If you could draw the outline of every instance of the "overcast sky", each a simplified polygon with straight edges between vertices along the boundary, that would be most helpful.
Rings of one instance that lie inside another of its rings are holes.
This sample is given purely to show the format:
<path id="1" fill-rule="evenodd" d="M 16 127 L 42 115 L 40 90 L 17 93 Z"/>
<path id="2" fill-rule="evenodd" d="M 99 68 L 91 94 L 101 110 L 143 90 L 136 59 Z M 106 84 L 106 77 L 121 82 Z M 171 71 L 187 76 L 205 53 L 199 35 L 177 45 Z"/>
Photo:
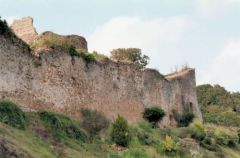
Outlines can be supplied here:
<path id="1" fill-rule="evenodd" d="M 172 71 L 176 66 L 180 67 L 186 63 L 191 67 L 196 68 L 197 78 L 197 84 L 209 83 L 214 84 L 220 84 L 231 91 L 240 91 L 240 0 L 64 0 L 0 0 L 0 15 L 10 23 L 14 19 L 20 18 L 26 16 L 33 16 L 36 28 L 39 33 L 49 30 L 61 34 L 77 34 L 86 37 L 88 42 L 89 50 L 94 50 L 108 55 L 112 49 L 122 47 L 137 47 L 142 49 L 143 53 L 147 54 L 151 59 L 149 67 L 158 69 L 161 73 L 166 74 Z"/>

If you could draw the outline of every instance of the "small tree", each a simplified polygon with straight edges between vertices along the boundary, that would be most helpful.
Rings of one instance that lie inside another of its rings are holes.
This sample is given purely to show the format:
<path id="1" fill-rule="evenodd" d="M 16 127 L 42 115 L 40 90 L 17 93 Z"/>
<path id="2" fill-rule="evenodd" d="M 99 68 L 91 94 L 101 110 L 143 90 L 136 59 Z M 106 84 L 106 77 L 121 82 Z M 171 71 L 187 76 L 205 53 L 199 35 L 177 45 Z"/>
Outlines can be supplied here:
<path id="1" fill-rule="evenodd" d="M 83 109 L 81 111 L 82 119 L 81 124 L 84 129 L 90 134 L 90 139 L 92 139 L 94 135 L 98 134 L 100 131 L 108 127 L 109 126 L 109 122 L 107 118 L 101 113 L 95 110 Z"/>
<path id="2" fill-rule="evenodd" d="M 125 61 L 130 62 L 134 64 L 140 69 L 141 69 L 145 68 L 149 61 L 149 57 L 145 55 L 142 55 L 141 49 L 137 48 L 121 48 L 117 49 L 113 49 L 111 52 L 111 59 L 113 59 L 119 61 Z"/>
<path id="3" fill-rule="evenodd" d="M 122 117 L 120 116 L 119 115 L 113 124 L 112 127 L 111 135 L 110 133 L 112 141 L 116 143 L 117 145 L 124 146 L 124 147 L 128 146 L 129 142 L 131 141 L 131 137 L 129 127 L 127 121 Z"/>
<path id="4" fill-rule="evenodd" d="M 149 121 L 153 126 L 154 127 L 156 127 L 157 123 L 162 120 L 162 119 L 165 115 L 165 112 L 163 111 L 164 110 L 158 107 L 151 107 L 149 108 L 145 108 L 143 115 L 143 118 Z"/>

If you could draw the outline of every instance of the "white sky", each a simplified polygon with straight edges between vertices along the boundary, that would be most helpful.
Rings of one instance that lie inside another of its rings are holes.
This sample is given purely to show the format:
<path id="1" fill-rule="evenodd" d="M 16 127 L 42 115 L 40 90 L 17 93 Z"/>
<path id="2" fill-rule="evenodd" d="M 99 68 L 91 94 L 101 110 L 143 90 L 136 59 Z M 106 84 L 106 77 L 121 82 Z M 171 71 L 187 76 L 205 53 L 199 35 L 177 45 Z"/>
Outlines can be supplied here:
<path id="1" fill-rule="evenodd" d="M 208 83 L 215 84 L 220 84 L 231 91 L 240 91 L 240 11 L 240 0 L 139 0 L 41 0 L 0 0 L 0 15 L 9 21 L 26 16 L 33 16 L 38 33 L 48 30 L 61 34 L 74 34 L 83 35 L 87 39 L 90 50 L 95 50 L 108 55 L 111 49 L 122 47 L 137 47 L 142 49 L 144 53 L 150 56 L 151 61 L 149 67 L 156 68 L 162 73 L 168 73 L 177 66 L 185 65 L 187 62 L 190 67 L 196 68 L 197 80 L 198 84 Z"/>

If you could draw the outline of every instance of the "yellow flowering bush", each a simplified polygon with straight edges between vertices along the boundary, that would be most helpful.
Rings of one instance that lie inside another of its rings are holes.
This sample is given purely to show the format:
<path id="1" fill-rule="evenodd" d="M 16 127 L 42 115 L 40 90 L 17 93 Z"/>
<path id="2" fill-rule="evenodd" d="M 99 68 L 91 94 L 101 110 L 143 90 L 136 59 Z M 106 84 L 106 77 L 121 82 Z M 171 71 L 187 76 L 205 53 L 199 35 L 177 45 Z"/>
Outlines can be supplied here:
<path id="1" fill-rule="evenodd" d="M 166 135 L 163 143 L 163 151 L 166 153 L 176 153 L 178 148 L 178 146 L 176 142 L 175 142 L 171 136 Z"/>

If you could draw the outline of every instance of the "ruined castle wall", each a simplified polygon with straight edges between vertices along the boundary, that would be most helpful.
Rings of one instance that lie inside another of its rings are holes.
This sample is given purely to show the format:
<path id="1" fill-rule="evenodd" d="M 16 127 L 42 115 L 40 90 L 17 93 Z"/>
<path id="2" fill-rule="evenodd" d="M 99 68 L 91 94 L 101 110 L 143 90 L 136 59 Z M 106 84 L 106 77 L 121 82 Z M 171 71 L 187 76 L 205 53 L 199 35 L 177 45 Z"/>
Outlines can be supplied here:
<path id="1" fill-rule="evenodd" d="M 103 64 L 97 63 L 92 63 L 88 64 L 80 57 L 72 57 L 66 53 L 59 50 L 52 50 L 54 52 L 44 53 L 37 57 L 33 56 L 30 52 L 23 52 L 20 48 L 4 38 L 0 36 L 0 97 L 12 99 L 26 109 L 32 109 L 39 110 L 44 109 L 62 112 L 78 119 L 80 109 L 84 107 L 101 111 L 110 119 L 114 119 L 119 114 L 127 118 L 129 122 L 136 122 L 142 119 L 142 113 L 145 107 L 154 106 L 158 106 L 163 108 L 167 114 L 164 118 L 161 124 L 164 126 L 175 125 L 175 121 L 172 118 L 172 110 L 176 110 L 180 112 L 187 109 L 191 109 L 195 113 L 197 117 L 201 118 L 197 102 L 195 86 L 195 73 L 193 69 L 187 69 L 183 73 L 176 77 L 163 77 L 157 71 L 148 69 L 144 71 L 139 71 L 135 69 L 133 65 L 117 63 L 110 61 Z"/>
<path id="2" fill-rule="evenodd" d="M 11 26 L 12 31 L 21 39 L 29 45 L 31 46 L 36 40 L 48 38 L 56 38 L 60 40 L 65 41 L 67 45 L 72 45 L 78 49 L 83 49 L 88 50 L 87 43 L 86 39 L 84 37 L 76 35 L 69 35 L 65 36 L 63 35 L 59 35 L 49 31 L 44 32 L 38 35 L 38 34 L 33 24 L 33 18 L 29 17 L 25 17 L 23 18 L 18 20 L 14 20 Z"/>
<path id="3" fill-rule="evenodd" d="M 36 38 L 38 34 L 37 34 L 36 30 L 33 26 L 33 19 L 30 17 L 26 17 L 19 20 L 16 20 L 12 23 L 11 28 L 16 34 L 19 38 L 20 38 L 25 42 L 29 44 L 31 44 Z"/>

